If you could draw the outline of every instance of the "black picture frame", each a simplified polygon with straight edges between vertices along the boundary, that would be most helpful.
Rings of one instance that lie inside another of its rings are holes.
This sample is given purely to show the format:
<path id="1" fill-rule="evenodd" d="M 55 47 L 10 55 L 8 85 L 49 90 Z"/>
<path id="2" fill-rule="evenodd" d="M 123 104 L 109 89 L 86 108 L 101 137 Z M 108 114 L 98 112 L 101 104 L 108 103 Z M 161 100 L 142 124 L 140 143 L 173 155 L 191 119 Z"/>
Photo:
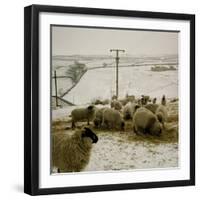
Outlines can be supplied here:
<path id="1" fill-rule="evenodd" d="M 189 14 L 178 14 L 172 13 L 150 12 L 137 11 L 123 10 L 99 9 L 94 8 L 72 7 L 53 6 L 41 5 L 32 5 L 24 8 L 24 14 L 24 74 L 24 128 L 24 192 L 31 195 L 39 195 L 54 194 L 67 193 L 90 192 L 133 189 L 152 188 L 195 185 L 195 15 Z M 39 61 L 39 15 L 41 12 L 56 13 L 69 13 L 84 14 L 110 16 L 134 17 L 160 19 L 180 20 L 187 20 L 190 24 L 190 176 L 189 180 L 166 181 L 158 182 L 133 183 L 121 184 L 98 185 L 74 187 L 39 188 L 39 107 Z"/>

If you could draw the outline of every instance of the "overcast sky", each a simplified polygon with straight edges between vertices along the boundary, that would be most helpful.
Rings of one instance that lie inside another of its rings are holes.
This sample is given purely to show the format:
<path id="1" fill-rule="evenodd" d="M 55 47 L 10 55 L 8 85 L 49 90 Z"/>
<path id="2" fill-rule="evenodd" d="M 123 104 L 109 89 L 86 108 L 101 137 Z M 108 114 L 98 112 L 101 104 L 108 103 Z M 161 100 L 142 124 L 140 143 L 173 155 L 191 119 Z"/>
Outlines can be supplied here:
<path id="1" fill-rule="evenodd" d="M 109 50 L 115 48 L 125 49 L 127 54 L 142 55 L 148 55 L 171 54 L 178 54 L 178 33 L 172 32 L 162 32 L 148 31 L 126 30 L 101 29 L 87 28 L 65 27 L 52 26 L 52 55 L 71 55 L 75 54 L 94 55 L 102 54 L 101 55 L 110 54 Z"/>

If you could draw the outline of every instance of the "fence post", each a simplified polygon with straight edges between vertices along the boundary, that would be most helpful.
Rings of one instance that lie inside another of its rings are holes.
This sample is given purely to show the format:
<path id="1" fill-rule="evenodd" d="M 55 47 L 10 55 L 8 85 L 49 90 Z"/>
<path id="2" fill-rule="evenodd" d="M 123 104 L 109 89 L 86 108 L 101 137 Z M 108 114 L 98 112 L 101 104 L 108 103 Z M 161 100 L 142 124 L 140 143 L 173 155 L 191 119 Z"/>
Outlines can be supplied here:
<path id="1" fill-rule="evenodd" d="M 56 70 L 54 70 L 54 74 L 55 86 L 55 91 L 56 103 L 56 107 L 60 106 L 58 104 L 57 91 L 57 81 Z"/>

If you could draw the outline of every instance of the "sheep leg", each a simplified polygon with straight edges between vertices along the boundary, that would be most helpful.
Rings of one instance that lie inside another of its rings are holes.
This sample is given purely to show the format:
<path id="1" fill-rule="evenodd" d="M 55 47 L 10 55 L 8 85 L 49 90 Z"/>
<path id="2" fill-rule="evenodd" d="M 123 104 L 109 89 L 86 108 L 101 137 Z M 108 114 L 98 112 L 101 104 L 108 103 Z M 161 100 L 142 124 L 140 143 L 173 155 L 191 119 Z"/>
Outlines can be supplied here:
<path id="1" fill-rule="evenodd" d="M 75 123 L 76 122 L 72 121 L 72 129 L 75 128 Z"/>
<path id="2" fill-rule="evenodd" d="M 88 126 L 89 124 L 90 126 L 89 119 L 88 117 L 87 124 Z"/>
<path id="3" fill-rule="evenodd" d="M 133 134 L 134 132 L 137 136 L 138 132 L 138 131 L 134 125 L 133 128 Z"/>
<path id="4" fill-rule="evenodd" d="M 108 121 L 104 120 L 103 125 L 103 127 L 109 129 L 109 125 Z"/>

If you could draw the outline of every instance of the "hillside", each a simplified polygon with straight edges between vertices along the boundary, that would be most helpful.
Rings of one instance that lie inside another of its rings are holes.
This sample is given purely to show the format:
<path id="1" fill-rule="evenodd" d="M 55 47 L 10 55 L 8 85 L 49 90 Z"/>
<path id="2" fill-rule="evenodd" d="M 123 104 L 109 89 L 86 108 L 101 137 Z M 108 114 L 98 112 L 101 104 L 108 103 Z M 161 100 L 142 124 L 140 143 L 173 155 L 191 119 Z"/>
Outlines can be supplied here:
<path id="1" fill-rule="evenodd" d="M 52 75 L 56 69 L 57 75 L 63 78 L 57 78 L 58 95 L 69 101 L 78 105 L 88 103 L 97 98 L 110 98 L 115 92 L 115 60 L 114 56 L 108 55 L 90 55 L 86 56 L 82 55 L 73 55 L 69 56 L 52 56 Z M 167 67 L 172 66 L 178 68 L 178 59 L 177 55 L 161 55 L 156 57 L 148 56 L 143 56 L 125 55 L 120 58 L 119 71 L 119 92 L 121 97 L 127 93 L 136 95 L 147 94 L 159 97 L 165 93 L 169 97 L 178 97 L 177 85 L 178 71 L 168 71 L 152 73 L 150 68 L 159 65 Z M 65 77 L 70 65 L 76 62 L 81 63 L 85 65 L 88 71 L 84 75 L 75 87 L 66 96 L 65 94 L 73 85 L 70 79 Z M 55 87 L 54 79 L 52 79 L 52 95 L 55 95 Z"/>
<path id="2" fill-rule="evenodd" d="M 119 97 L 124 97 L 127 93 L 132 94 L 136 96 L 140 96 L 142 94 L 150 95 L 151 97 L 155 97 L 160 98 L 164 94 L 169 98 L 178 97 L 178 81 L 177 79 L 178 75 L 178 71 L 169 71 L 159 72 L 155 73 L 151 71 L 151 66 L 138 66 L 136 67 L 121 67 L 119 70 Z M 110 99 L 113 94 L 115 94 L 115 68 L 102 68 L 100 69 L 88 70 L 77 85 L 66 95 L 63 98 L 77 105 L 80 105 L 89 103 L 93 100 L 97 98 L 106 99 Z"/>

